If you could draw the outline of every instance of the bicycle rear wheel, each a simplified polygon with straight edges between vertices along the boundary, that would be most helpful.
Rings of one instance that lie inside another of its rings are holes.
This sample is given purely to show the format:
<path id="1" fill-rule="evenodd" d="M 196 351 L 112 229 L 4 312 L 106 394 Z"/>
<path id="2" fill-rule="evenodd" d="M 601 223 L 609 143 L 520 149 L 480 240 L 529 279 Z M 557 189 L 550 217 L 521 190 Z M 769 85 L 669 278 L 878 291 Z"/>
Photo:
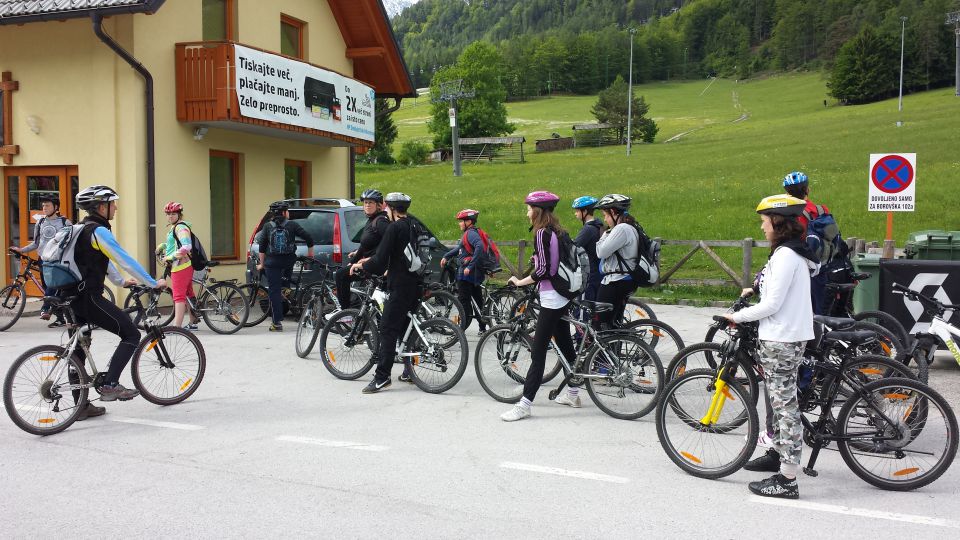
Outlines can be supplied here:
<path id="1" fill-rule="evenodd" d="M 872 331 L 877 335 L 877 341 L 857 347 L 858 354 L 875 354 L 887 356 L 907 366 L 910 359 L 906 353 L 906 349 L 901 341 L 897 338 L 893 332 L 877 324 L 865 320 L 856 322 L 849 330 Z M 928 366 L 925 362 L 921 362 L 912 367 L 920 381 L 925 383 L 928 378 Z"/>
<path id="2" fill-rule="evenodd" d="M 603 375 L 603 378 L 586 378 L 585 383 L 588 392 L 595 404 L 606 413 L 614 418 L 630 420 L 640 418 L 654 409 L 658 398 L 664 386 L 664 372 L 660 359 L 650 346 L 637 336 L 630 334 L 619 333 L 601 337 L 586 360 L 584 372 L 589 375 Z"/>
<path id="3" fill-rule="evenodd" d="M 323 326 L 323 298 L 317 293 L 306 302 L 299 318 L 296 333 L 296 352 L 299 357 L 306 358 L 312 350 Z"/>
<path id="4" fill-rule="evenodd" d="M 654 319 L 638 319 L 627 324 L 623 329 L 634 333 L 652 347 L 660 359 L 673 359 L 684 346 L 683 340 L 677 331 L 662 321 Z"/>
<path id="5" fill-rule="evenodd" d="M 62 347 L 51 345 L 42 345 L 28 350 L 15 359 L 5 377 L 3 388 L 4 405 L 12 421 L 21 429 L 34 435 L 44 436 L 61 432 L 72 424 L 87 403 L 88 388 L 68 389 L 69 385 L 85 385 L 88 380 L 85 370 L 76 355 L 65 358 L 66 350 Z M 57 370 L 61 362 L 69 362 L 65 370 Z M 60 373 L 56 381 L 50 378 L 56 370 Z"/>
<path id="6" fill-rule="evenodd" d="M 249 315 L 249 307 L 246 296 L 236 285 L 224 282 L 218 282 L 209 287 L 207 294 L 203 294 L 198 301 L 200 310 L 203 318 L 208 327 L 220 334 L 233 334 L 243 328 Z"/>
<path id="7" fill-rule="evenodd" d="M 462 377 L 469 362 L 469 347 L 465 335 L 461 328 L 448 319 L 437 318 L 419 322 L 423 337 L 415 336 L 412 343 L 403 350 L 418 353 L 415 357 L 406 357 L 405 362 L 409 368 L 413 382 L 422 390 L 429 393 L 442 393 L 454 387 Z"/>
<path id="8" fill-rule="evenodd" d="M 493 325 L 504 324 L 509 321 L 512 307 L 521 294 L 516 289 L 510 288 L 501 288 L 490 293 L 489 301 L 487 304 L 488 311 L 486 314 L 491 320 Z"/>
<path id="9" fill-rule="evenodd" d="M 249 308 L 248 318 L 244 326 L 251 327 L 258 325 L 264 321 L 271 314 L 268 290 L 256 283 L 249 283 L 240 286 L 241 291 L 243 292 L 247 300 Z"/>
<path id="10" fill-rule="evenodd" d="M 716 391 L 716 372 L 708 369 L 692 369 L 670 382 L 664 391 L 656 411 L 656 428 L 661 445 L 668 456 L 676 465 L 689 474 L 702 478 L 715 479 L 729 475 L 740 469 L 752 455 L 756 446 L 759 424 L 757 413 L 755 408 L 741 385 L 735 381 L 727 385 L 725 400 L 715 423 L 701 422 L 708 412 Z"/>
<path id="11" fill-rule="evenodd" d="M 337 378 L 345 380 L 354 380 L 369 372 L 374 365 L 371 360 L 376 357 L 379 346 L 379 336 L 378 329 L 369 319 L 359 317 L 359 309 L 346 309 L 337 313 L 330 318 L 321 331 L 319 345 L 322 361 L 327 370 Z"/>
<path id="12" fill-rule="evenodd" d="M 862 311 L 851 316 L 854 320 L 870 322 L 878 325 L 893 333 L 903 346 L 908 346 L 911 342 L 911 338 L 902 324 L 894 317 L 886 312 L 878 311 Z"/>
<path id="13" fill-rule="evenodd" d="M 24 310 L 27 298 L 24 290 L 22 286 L 15 284 L 4 287 L 0 292 L 0 331 L 6 330 L 13 326 L 20 318 Z"/>
<path id="14" fill-rule="evenodd" d="M 635 297 L 629 297 L 625 308 L 622 320 L 620 322 L 621 326 L 624 326 L 634 321 L 644 319 L 657 319 L 656 315 L 649 305 Z"/>
<path id="15" fill-rule="evenodd" d="M 524 332 L 513 332 L 510 325 L 503 324 L 489 329 L 481 338 L 477 345 L 474 357 L 475 371 L 481 386 L 493 399 L 505 403 L 515 403 L 521 400 L 525 378 L 530 366 L 532 342 Z"/>
<path id="16" fill-rule="evenodd" d="M 131 373 L 134 385 L 144 399 L 156 405 L 171 405 L 179 403 L 191 396 L 198 388 L 204 376 L 206 361 L 204 348 L 198 338 L 192 332 L 179 328 L 167 327 L 160 330 L 161 334 L 160 340 L 148 335 L 141 340 L 132 356 Z"/>
<path id="17" fill-rule="evenodd" d="M 947 401 L 938 393 L 925 384 L 907 378 L 891 378 L 875 381 L 862 387 L 858 393 L 850 398 L 838 414 L 838 448 L 843 459 L 850 469 L 863 480 L 881 489 L 905 491 L 925 486 L 939 478 L 954 461 L 958 445 L 957 420 Z"/>

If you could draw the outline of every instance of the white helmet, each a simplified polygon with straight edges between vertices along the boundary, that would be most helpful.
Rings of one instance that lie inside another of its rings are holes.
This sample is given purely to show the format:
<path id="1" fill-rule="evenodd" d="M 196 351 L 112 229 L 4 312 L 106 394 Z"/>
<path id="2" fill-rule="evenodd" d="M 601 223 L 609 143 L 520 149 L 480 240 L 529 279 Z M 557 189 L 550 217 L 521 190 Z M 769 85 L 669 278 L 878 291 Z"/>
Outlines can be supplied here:
<path id="1" fill-rule="evenodd" d="M 76 195 L 75 200 L 77 207 L 86 211 L 91 211 L 97 208 L 101 204 L 120 199 L 118 193 L 108 186 L 100 185 L 95 185 L 82 190 Z"/>

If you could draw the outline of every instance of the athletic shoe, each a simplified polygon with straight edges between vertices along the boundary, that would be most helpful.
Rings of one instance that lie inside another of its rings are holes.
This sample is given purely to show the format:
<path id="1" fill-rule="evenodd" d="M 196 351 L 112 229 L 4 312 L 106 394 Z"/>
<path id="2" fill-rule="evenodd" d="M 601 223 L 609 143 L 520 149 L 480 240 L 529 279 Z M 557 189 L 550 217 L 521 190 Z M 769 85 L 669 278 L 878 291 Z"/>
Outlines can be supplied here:
<path id="1" fill-rule="evenodd" d="M 764 430 L 758 435 L 757 446 L 761 448 L 766 448 L 771 449 L 774 447 L 772 434 Z"/>
<path id="2" fill-rule="evenodd" d="M 65 321 L 61 320 L 55 320 L 55 321 L 48 324 L 48 328 L 55 328 L 62 327 L 66 325 Z"/>
<path id="3" fill-rule="evenodd" d="M 193 331 L 198 330 L 198 324 L 196 323 L 188 323 L 183 325 L 183 329 L 189 330 Z"/>
<path id="4" fill-rule="evenodd" d="M 530 407 L 525 407 L 517 403 L 513 408 L 500 416 L 501 420 L 508 422 L 514 422 L 531 416 L 531 411 Z"/>
<path id="5" fill-rule="evenodd" d="M 117 400 L 124 401 L 130 400 L 139 395 L 140 391 L 133 389 L 128 389 L 118 384 L 116 385 L 103 385 L 100 390 L 101 401 L 105 402 L 109 402 Z"/>
<path id="6" fill-rule="evenodd" d="M 50 311 L 41 311 L 40 315 L 40 319 L 43 320 L 48 320 L 52 317 Z"/>
<path id="7" fill-rule="evenodd" d="M 83 421 L 89 418 L 94 417 L 100 416 L 104 415 L 106 411 L 105 407 L 99 407 L 92 404 L 88 402 L 84 408 L 80 412 L 77 418 L 77 421 Z"/>
<path id="8" fill-rule="evenodd" d="M 392 384 L 390 379 L 383 381 L 378 381 L 374 378 L 362 391 L 363 394 L 370 394 L 377 393 L 386 389 Z"/>
<path id="9" fill-rule="evenodd" d="M 274 332 L 283 332 L 283 328 L 281 323 L 276 323 L 278 324 L 271 324 L 269 331 Z"/>
<path id="10" fill-rule="evenodd" d="M 780 458 L 779 454 L 776 450 L 768 449 L 763 455 L 747 462 L 743 467 L 746 471 L 761 472 L 778 472 L 780 469 Z"/>
<path id="11" fill-rule="evenodd" d="M 559 396 L 555 399 L 555 403 L 563 405 L 567 405 L 573 408 L 581 408 L 581 400 L 579 395 L 572 397 L 566 392 Z"/>
<path id="12" fill-rule="evenodd" d="M 401 382 L 413 383 L 412 378 L 409 372 L 405 370 L 404 371 L 397 379 Z"/>
<path id="13" fill-rule="evenodd" d="M 799 499 L 798 485 L 796 479 L 789 479 L 778 473 L 764 480 L 755 482 L 750 482 L 748 486 L 751 492 L 757 495 L 766 497 L 790 499 Z"/>

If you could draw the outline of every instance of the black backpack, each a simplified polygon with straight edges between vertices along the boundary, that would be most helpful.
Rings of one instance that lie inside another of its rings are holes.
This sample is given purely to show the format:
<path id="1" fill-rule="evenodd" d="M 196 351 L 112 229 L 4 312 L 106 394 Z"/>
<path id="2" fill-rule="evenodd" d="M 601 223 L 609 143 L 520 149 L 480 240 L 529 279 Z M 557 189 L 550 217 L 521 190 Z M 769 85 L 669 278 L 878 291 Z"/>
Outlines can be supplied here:
<path id="1" fill-rule="evenodd" d="M 434 240 L 424 226 L 416 218 L 408 217 L 409 227 L 409 241 L 403 252 L 406 261 L 408 270 L 411 272 L 421 276 L 425 273 L 432 259 L 432 252 L 431 248 Z"/>
<path id="2" fill-rule="evenodd" d="M 194 270 L 202 270 L 206 268 L 209 260 L 205 251 L 198 237 L 193 232 L 191 227 L 187 226 L 190 231 L 191 237 L 191 250 L 190 255 L 191 265 Z M 175 227 L 173 236 L 177 244 L 178 249 L 183 246 L 176 234 Z"/>
<path id="3" fill-rule="evenodd" d="M 268 242 L 267 255 L 289 255 L 296 252 L 296 244 L 293 236 L 283 223 L 271 222 L 273 228 L 265 232 L 268 236 Z"/>

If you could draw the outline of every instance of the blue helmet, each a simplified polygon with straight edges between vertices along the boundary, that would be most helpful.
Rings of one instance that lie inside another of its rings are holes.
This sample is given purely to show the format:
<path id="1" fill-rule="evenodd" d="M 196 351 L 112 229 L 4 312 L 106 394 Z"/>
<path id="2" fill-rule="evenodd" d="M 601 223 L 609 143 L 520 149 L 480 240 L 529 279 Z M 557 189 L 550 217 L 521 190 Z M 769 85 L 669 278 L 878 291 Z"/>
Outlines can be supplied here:
<path id="1" fill-rule="evenodd" d="M 575 199 L 572 204 L 572 209 L 591 210 L 594 208 L 598 201 L 598 199 L 592 196 L 582 196 Z"/>
<path id="2" fill-rule="evenodd" d="M 793 185 L 805 184 L 808 182 L 808 178 L 806 174 L 799 171 L 795 171 L 790 173 L 785 176 L 783 182 L 783 186 L 785 187 Z"/>

